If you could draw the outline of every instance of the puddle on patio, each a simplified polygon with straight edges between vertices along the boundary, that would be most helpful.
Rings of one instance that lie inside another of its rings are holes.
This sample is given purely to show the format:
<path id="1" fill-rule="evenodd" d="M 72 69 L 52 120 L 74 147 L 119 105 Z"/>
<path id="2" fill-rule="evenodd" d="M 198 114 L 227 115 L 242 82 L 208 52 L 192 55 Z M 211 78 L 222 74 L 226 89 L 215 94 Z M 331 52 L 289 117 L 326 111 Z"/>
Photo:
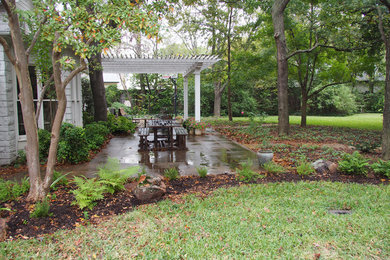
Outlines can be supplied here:
<path id="1" fill-rule="evenodd" d="M 208 174 L 216 174 L 231 173 L 241 163 L 251 159 L 254 165 L 254 169 L 258 168 L 257 157 L 255 153 L 229 140 L 215 132 L 208 132 L 208 134 L 201 136 L 188 136 L 187 141 L 187 150 L 146 152 L 139 152 L 138 149 L 139 138 L 136 134 L 132 136 L 116 137 L 112 138 L 110 142 L 94 159 L 87 163 L 58 167 L 56 170 L 66 173 L 70 172 L 70 175 L 84 175 L 87 177 L 94 177 L 100 165 L 106 163 L 108 158 L 110 157 L 119 159 L 121 168 L 125 168 L 138 165 L 144 168 L 148 174 L 152 175 L 163 174 L 164 170 L 169 168 L 176 167 L 181 175 L 197 175 L 196 167 L 203 166 L 208 168 Z M 25 173 L 20 173 L 12 179 L 19 179 L 27 174 Z"/>
<path id="2" fill-rule="evenodd" d="M 230 173 L 241 163 L 251 159 L 255 169 L 257 166 L 257 158 L 255 153 L 229 140 L 215 132 L 211 132 L 203 136 L 188 136 L 187 141 L 187 150 L 138 152 L 138 146 L 139 140 L 138 135 L 122 137 L 116 137 L 112 139 L 105 149 L 103 149 L 91 162 L 80 165 L 64 167 L 59 170 L 65 172 L 71 172 L 76 175 L 81 174 L 91 177 L 95 175 L 98 167 L 106 162 L 109 157 L 118 158 L 122 168 L 139 165 L 145 169 L 149 175 L 163 174 L 164 170 L 169 168 L 176 167 L 179 171 L 181 175 L 197 175 L 196 167 L 202 166 L 207 167 L 209 174 L 215 174 Z"/>

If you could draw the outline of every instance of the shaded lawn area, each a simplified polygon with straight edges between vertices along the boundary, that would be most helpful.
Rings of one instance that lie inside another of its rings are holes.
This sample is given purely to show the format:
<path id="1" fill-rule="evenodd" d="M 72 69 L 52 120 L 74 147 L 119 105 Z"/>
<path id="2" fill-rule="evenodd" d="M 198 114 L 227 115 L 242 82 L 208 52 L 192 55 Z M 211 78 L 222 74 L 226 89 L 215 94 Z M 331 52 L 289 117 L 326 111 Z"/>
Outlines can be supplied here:
<path id="1" fill-rule="evenodd" d="M 342 127 L 346 127 L 358 129 L 377 130 L 382 130 L 383 124 L 383 114 L 377 113 L 365 113 L 361 114 L 357 114 L 349 116 L 307 116 L 307 125 L 324 126 Z M 278 116 L 266 116 L 264 123 L 278 123 Z M 243 123 L 248 123 L 250 118 L 246 117 L 234 117 L 232 122 Z M 300 124 L 301 120 L 301 116 L 290 116 L 289 118 L 290 124 Z M 217 121 L 224 122 L 222 121 L 228 122 L 228 117 L 222 117 Z M 259 122 L 260 118 L 259 117 L 255 117 L 255 121 Z M 214 120 L 214 118 L 206 118 L 206 120 Z"/>
<path id="2" fill-rule="evenodd" d="M 385 259 L 390 257 L 390 237 L 388 231 L 390 224 L 390 189 L 388 185 L 369 185 L 322 182 L 299 182 L 297 183 L 275 183 L 252 185 L 217 190 L 206 198 L 200 198 L 193 195 L 187 195 L 181 203 L 176 203 L 166 200 L 153 204 L 141 206 L 133 212 L 111 218 L 97 226 L 80 226 L 74 230 L 60 231 L 51 236 L 46 236 L 42 239 L 20 240 L 0 243 L 0 254 L 6 258 L 43 258 L 56 259 L 81 257 L 125 258 L 133 257 L 150 258 L 218 258 L 222 257 L 239 258 L 277 257 L 288 258 L 372 258 Z M 333 209 L 347 209 L 353 212 L 349 215 L 333 215 L 327 212 Z"/>

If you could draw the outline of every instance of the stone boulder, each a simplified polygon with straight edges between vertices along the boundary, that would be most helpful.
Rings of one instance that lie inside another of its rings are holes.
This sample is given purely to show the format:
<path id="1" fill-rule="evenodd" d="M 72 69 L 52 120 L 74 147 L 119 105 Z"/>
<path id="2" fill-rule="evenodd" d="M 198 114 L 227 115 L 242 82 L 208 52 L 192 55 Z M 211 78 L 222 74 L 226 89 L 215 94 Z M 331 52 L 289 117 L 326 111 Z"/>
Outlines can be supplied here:
<path id="1" fill-rule="evenodd" d="M 315 169 L 317 173 L 324 174 L 333 174 L 337 172 L 338 165 L 337 164 L 330 161 L 327 161 L 320 159 L 312 163 L 313 168 Z"/>
<path id="2" fill-rule="evenodd" d="M 140 184 L 133 190 L 133 194 L 135 195 L 137 199 L 144 201 L 148 200 L 157 199 L 161 198 L 166 192 L 166 186 L 165 184 L 160 177 L 155 177 L 153 178 L 147 178 L 145 182 L 147 183 L 144 183 Z"/>

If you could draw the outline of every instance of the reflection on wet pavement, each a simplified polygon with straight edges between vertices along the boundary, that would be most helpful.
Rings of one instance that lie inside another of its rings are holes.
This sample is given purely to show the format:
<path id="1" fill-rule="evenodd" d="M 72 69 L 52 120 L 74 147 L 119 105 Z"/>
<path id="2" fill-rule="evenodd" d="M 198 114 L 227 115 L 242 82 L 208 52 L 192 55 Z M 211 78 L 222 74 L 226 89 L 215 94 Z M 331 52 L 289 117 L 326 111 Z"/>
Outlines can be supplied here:
<path id="1" fill-rule="evenodd" d="M 241 162 L 245 162 L 249 159 L 253 161 L 255 168 L 257 164 L 257 158 L 255 153 L 229 140 L 215 132 L 208 132 L 208 134 L 203 136 L 188 136 L 187 143 L 188 150 L 139 152 L 138 147 L 139 139 L 137 135 L 129 136 L 114 137 L 106 147 L 90 162 L 78 165 L 64 166 L 57 169 L 62 172 L 71 172 L 71 175 L 84 175 L 88 177 L 92 177 L 96 174 L 98 167 L 106 162 L 109 157 L 118 158 L 122 168 L 140 165 L 149 175 L 163 174 L 164 170 L 169 168 L 176 167 L 179 171 L 181 175 L 197 175 L 196 167 L 203 166 L 207 167 L 209 174 L 219 174 L 232 172 Z"/>

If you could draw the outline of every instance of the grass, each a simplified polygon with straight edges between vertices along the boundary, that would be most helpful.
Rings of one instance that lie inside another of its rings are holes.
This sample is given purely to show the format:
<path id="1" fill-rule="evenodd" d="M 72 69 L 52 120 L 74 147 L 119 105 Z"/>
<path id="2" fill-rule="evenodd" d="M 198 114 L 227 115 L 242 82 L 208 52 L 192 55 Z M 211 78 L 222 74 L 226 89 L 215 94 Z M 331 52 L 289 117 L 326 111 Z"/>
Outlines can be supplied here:
<path id="1" fill-rule="evenodd" d="M 319 255 L 323 258 L 372 258 L 383 259 L 390 258 L 390 237 L 388 231 L 390 221 L 388 213 L 390 209 L 390 186 L 380 186 L 323 182 L 300 182 L 298 183 L 275 183 L 263 185 L 247 185 L 235 188 L 217 190 L 213 195 L 205 199 L 197 198 L 193 195 L 187 196 L 184 202 L 179 204 L 166 200 L 156 204 L 142 206 L 132 212 L 111 219 L 97 226 L 82 226 L 70 231 L 61 231 L 42 239 L 20 240 L 0 243 L 0 254 L 6 258 L 42 258 L 51 259 L 74 258 L 149 258 L 169 259 L 176 258 L 204 259 L 227 258 L 314 258 Z M 353 213 L 349 215 L 332 215 L 327 212 L 331 209 L 351 209 Z"/>
<path id="2" fill-rule="evenodd" d="M 383 114 L 377 113 L 366 113 L 362 114 L 357 114 L 349 116 L 307 116 L 307 125 L 326 126 L 341 127 L 345 127 L 358 129 L 377 130 L 382 130 L 383 124 Z M 278 116 L 266 116 L 265 119 L 265 123 L 278 123 Z M 300 124 L 301 118 L 300 116 L 289 116 L 290 124 Z M 249 122 L 249 117 L 235 117 L 232 121 L 239 122 Z M 228 117 L 221 117 L 219 120 L 228 121 Z M 259 117 L 254 120 L 259 122 Z"/>

